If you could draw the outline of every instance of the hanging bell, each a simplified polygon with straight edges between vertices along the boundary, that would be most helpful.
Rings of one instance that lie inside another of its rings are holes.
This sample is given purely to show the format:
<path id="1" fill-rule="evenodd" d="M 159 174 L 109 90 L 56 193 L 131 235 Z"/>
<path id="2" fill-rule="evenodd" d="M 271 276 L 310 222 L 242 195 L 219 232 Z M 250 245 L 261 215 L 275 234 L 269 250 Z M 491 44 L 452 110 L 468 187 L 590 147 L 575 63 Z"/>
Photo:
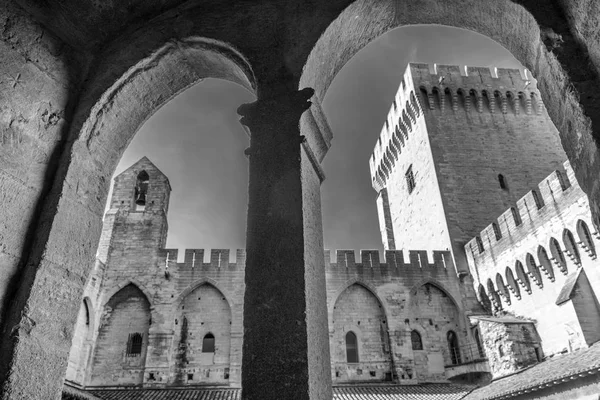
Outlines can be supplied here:
<path id="1" fill-rule="evenodd" d="M 140 206 L 144 206 L 146 203 L 146 194 L 142 192 L 143 193 L 139 193 L 135 201 L 135 204 Z"/>

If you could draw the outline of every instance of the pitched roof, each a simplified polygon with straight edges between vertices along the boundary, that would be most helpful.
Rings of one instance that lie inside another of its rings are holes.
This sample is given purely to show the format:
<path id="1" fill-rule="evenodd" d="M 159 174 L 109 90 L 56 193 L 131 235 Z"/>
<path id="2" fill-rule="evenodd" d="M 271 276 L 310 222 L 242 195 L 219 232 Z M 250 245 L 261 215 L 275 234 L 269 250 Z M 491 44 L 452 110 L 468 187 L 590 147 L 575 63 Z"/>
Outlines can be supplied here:
<path id="1" fill-rule="evenodd" d="M 131 170 L 136 170 L 134 169 L 140 168 L 141 165 L 146 165 L 148 168 L 148 166 L 156 171 L 162 175 L 166 180 L 169 185 L 169 188 L 171 188 L 169 180 L 167 176 L 146 156 L 141 157 L 138 161 L 134 163 L 117 175 L 114 179 L 115 179 Z"/>
<path id="2" fill-rule="evenodd" d="M 472 316 L 473 319 L 488 321 L 498 323 L 505 324 L 520 323 L 518 324 L 529 323 L 534 323 L 534 321 L 527 319 L 518 318 L 509 316 L 500 316 L 496 317 L 488 316 Z"/>
<path id="3" fill-rule="evenodd" d="M 346 386 L 334 387 L 334 400 L 433 400 L 460 400 L 474 388 L 470 386 L 451 384 L 422 384 L 416 385 L 356 386 Z"/>
<path id="4" fill-rule="evenodd" d="M 459 400 L 472 390 L 474 386 L 468 386 L 452 384 L 423 384 L 419 385 L 367 385 L 357 386 L 353 385 L 334 387 L 333 400 L 396 400 L 400 399 L 407 400 Z M 94 389 L 89 392 L 101 400 L 241 400 L 241 389 L 191 388 L 141 389 L 108 389 L 104 390 Z"/>
<path id="5" fill-rule="evenodd" d="M 586 349 L 576 351 L 566 355 L 557 356 L 516 373 L 496 380 L 485 386 L 475 390 L 465 397 L 464 400 L 480 400 L 503 399 L 516 396 L 527 390 L 537 390 L 548 386 L 559 385 L 565 380 L 571 380 L 594 374 L 600 374 L 600 341 Z"/>
<path id="6" fill-rule="evenodd" d="M 124 389 L 102 390 L 92 390 L 91 393 L 102 400 L 241 400 L 241 389 L 192 388 L 175 388 L 153 389 L 141 389 Z"/>
<path id="7" fill-rule="evenodd" d="M 583 270 L 582 268 L 578 268 L 577 270 L 568 276 L 562 288 L 556 301 L 556 305 L 559 305 L 571 299 L 572 293 L 575 286 L 577 282 L 579 277 Z"/>

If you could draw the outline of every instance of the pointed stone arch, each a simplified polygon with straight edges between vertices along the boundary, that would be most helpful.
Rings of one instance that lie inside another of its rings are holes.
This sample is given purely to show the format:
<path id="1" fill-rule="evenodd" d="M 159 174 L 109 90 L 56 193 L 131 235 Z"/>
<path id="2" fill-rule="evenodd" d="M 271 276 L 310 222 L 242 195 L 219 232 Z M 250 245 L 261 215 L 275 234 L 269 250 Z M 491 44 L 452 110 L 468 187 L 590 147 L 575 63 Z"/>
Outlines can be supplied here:
<path id="1" fill-rule="evenodd" d="M 386 315 L 384 305 L 375 293 L 368 287 L 355 280 L 343 290 L 334 303 L 331 325 L 333 329 L 330 333 L 331 357 L 335 376 L 334 380 L 338 382 L 363 381 L 367 380 L 376 381 L 386 380 L 391 377 L 393 369 L 392 364 L 392 352 L 389 335 L 389 321 Z M 352 339 L 349 345 L 348 338 Z"/>
<path id="2" fill-rule="evenodd" d="M 121 282 L 116 283 L 112 288 L 108 289 L 103 293 L 102 298 L 98 310 L 101 310 L 110 300 L 113 296 L 121 290 L 129 285 L 133 285 L 144 294 L 150 305 L 150 310 L 154 310 L 153 302 L 152 301 L 153 297 L 150 291 L 142 284 L 138 281 L 129 277 L 128 279 Z"/>
<path id="3" fill-rule="evenodd" d="M 152 321 L 150 302 L 146 294 L 135 284 L 128 282 L 118 290 L 103 304 L 101 317 L 91 363 L 89 383 L 93 386 L 136 385 L 142 384 L 149 341 L 149 329 Z M 131 346 L 134 339 L 136 346 Z"/>
<path id="4" fill-rule="evenodd" d="M 173 383 L 178 384 L 228 384 L 233 355 L 232 348 L 232 334 L 233 312 L 232 308 L 224 293 L 214 284 L 214 280 L 205 278 L 192 284 L 178 296 L 172 324 L 174 333 L 171 354 L 174 354 L 171 366 L 174 372 Z M 205 339 L 210 337 L 210 346 L 212 351 L 207 351 Z M 190 370 L 200 372 L 189 375 Z M 201 354 L 196 351 L 202 349 Z"/>
<path id="5" fill-rule="evenodd" d="M 359 278 L 353 278 L 346 281 L 336 292 L 331 301 L 329 305 L 329 320 L 332 321 L 333 319 L 333 311 L 338 300 L 341 294 L 352 285 L 357 284 L 364 287 L 366 289 L 375 297 L 382 306 L 386 319 L 388 317 L 386 308 L 384 303 L 381 298 L 378 294 L 376 288 L 372 285 Z"/>
<path id="6" fill-rule="evenodd" d="M 225 290 L 222 287 L 217 281 L 209 277 L 203 277 L 189 285 L 179 294 L 173 303 L 175 310 L 180 306 L 184 298 L 197 288 L 203 285 L 207 284 L 212 286 L 222 293 L 230 308 L 234 307 L 231 300 L 231 295 Z"/>
<path id="7" fill-rule="evenodd" d="M 451 293 L 448 291 L 442 283 L 433 278 L 425 278 L 413 285 L 409 292 L 411 299 L 416 295 L 418 290 L 425 284 L 431 284 L 446 295 L 460 312 L 462 308 Z"/>

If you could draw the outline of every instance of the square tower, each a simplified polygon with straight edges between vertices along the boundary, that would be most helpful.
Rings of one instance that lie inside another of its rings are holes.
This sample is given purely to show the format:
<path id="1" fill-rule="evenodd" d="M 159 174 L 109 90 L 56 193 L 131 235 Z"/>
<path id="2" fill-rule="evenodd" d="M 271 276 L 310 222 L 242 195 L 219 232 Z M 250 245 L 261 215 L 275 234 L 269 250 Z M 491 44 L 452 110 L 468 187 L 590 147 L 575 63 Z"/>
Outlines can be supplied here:
<path id="1" fill-rule="evenodd" d="M 554 170 L 560 169 L 567 157 L 562 148 L 557 130 L 547 115 L 534 81 L 516 69 L 446 66 L 411 63 L 407 68 L 369 162 L 373 188 L 378 192 L 377 205 L 384 249 L 452 250 L 458 271 L 467 271 L 463 246 L 488 225 L 491 220 L 508 208 Z"/>

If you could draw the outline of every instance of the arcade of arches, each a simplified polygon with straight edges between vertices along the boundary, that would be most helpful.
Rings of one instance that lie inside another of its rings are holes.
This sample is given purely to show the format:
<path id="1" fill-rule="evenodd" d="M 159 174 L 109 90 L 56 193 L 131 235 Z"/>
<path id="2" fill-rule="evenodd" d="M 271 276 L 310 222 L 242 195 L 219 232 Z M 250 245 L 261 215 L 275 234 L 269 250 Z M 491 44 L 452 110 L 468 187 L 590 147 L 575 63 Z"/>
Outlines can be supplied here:
<path id="1" fill-rule="evenodd" d="M 298 1 L 275 2 L 133 1 L 128 4 L 73 0 L 56 3 L 19 0 L 3 2 L 0 12 L 2 23 L 2 135 L 0 185 L 3 196 L 0 263 L 1 359 L 2 398 L 57 398 L 60 392 L 84 284 L 88 276 L 100 234 L 110 177 L 121 155 L 142 122 L 171 97 L 203 78 L 214 77 L 237 82 L 257 94 L 258 101 L 240 108 L 241 121 L 251 132 L 246 274 L 244 322 L 248 328 L 244 337 L 243 368 L 244 396 L 249 399 L 299 398 L 318 399 L 331 398 L 324 276 L 319 187 L 324 175 L 320 165 L 332 141 L 320 104 L 337 72 L 362 47 L 392 28 L 412 24 L 442 24 L 476 31 L 501 43 L 532 72 L 582 189 L 589 195 L 595 225 L 600 211 L 600 162 L 596 140 L 600 135 L 600 80 L 599 4 L 591 0 L 482 0 L 427 2 L 408 0 L 302 2 Z M 135 307 L 127 302 L 115 302 L 114 307 Z M 137 308 L 145 304 L 140 294 Z M 288 363 L 290 353 L 296 362 Z"/>

